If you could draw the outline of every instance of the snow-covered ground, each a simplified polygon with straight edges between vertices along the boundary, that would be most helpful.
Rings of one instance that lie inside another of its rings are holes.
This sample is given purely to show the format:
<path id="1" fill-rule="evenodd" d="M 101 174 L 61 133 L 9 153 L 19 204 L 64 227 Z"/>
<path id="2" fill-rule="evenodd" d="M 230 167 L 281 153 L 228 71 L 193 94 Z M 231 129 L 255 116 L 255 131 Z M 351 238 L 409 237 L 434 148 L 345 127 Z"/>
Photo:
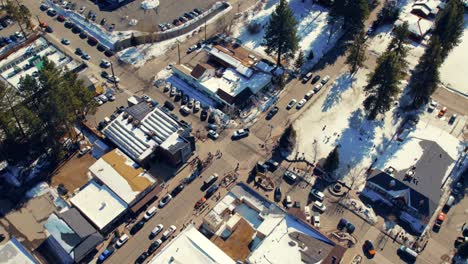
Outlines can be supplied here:
<path id="1" fill-rule="evenodd" d="M 142 10 L 143 9 L 147 10 L 157 8 L 159 5 L 159 0 L 146 0 L 141 3 Z"/>
<path id="2" fill-rule="evenodd" d="M 345 176 L 361 175 L 369 167 L 373 160 L 382 150 L 390 140 L 397 126 L 394 122 L 392 109 L 386 113 L 384 120 L 367 121 L 362 104 L 365 97 L 362 88 L 367 82 L 367 75 L 369 71 L 361 68 L 353 77 L 347 72 L 337 77 L 327 95 L 321 97 L 293 124 L 298 132 L 298 149 L 300 153 L 304 152 L 307 159 L 313 162 L 317 162 L 324 158 L 338 145 L 340 156 L 340 165 L 336 172 L 339 178 L 347 180 Z M 365 179 L 359 179 L 356 184 L 363 183 Z"/>
<path id="3" fill-rule="evenodd" d="M 330 29 L 327 23 L 328 9 L 313 3 L 312 5 L 312 1 L 289 0 L 289 5 L 293 11 L 295 17 L 298 22 L 297 32 L 300 40 L 299 46 L 304 52 L 307 57 L 311 50 L 314 52 L 314 59 L 308 62 L 305 67 L 313 66 L 329 49 L 333 47 L 338 38 L 342 35 L 338 29 L 340 25 L 335 25 L 336 30 L 330 39 L 329 34 Z M 280 0 L 267 0 L 263 7 L 260 11 L 251 10 L 246 21 L 236 24 L 233 28 L 233 36 L 239 40 L 247 47 L 267 56 L 264 49 L 261 45 L 265 31 L 264 27 L 268 22 L 271 15 L 274 11 Z M 259 23 L 262 27 L 261 31 L 256 34 L 249 34 L 247 27 L 251 23 Z"/>
<path id="4" fill-rule="evenodd" d="M 465 13 L 464 20 L 465 23 L 464 28 L 464 32 L 461 43 L 454 49 L 452 51 L 449 55 L 440 69 L 440 73 L 441 81 L 446 86 L 451 89 L 455 90 L 467 96 L 468 96 L 468 54 L 468 15 Z"/>

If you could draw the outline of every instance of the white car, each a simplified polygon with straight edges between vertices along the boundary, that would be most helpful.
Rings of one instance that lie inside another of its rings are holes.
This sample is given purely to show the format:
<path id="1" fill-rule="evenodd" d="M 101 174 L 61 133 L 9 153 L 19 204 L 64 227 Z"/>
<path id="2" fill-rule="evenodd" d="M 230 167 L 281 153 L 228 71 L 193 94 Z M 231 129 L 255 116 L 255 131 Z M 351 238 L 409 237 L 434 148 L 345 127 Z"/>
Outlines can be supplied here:
<path id="1" fill-rule="evenodd" d="M 189 47 L 187 51 L 187 54 L 191 53 L 197 49 L 198 48 L 197 45 L 192 45 L 194 46 Z"/>
<path id="2" fill-rule="evenodd" d="M 85 60 L 90 60 L 91 56 L 86 53 L 84 53 L 81 57 Z"/>
<path id="3" fill-rule="evenodd" d="M 200 101 L 195 101 L 194 107 L 194 111 L 199 111 L 201 107 L 201 105 Z"/>
<path id="4" fill-rule="evenodd" d="M 116 246 L 119 248 L 128 241 L 129 238 L 127 234 L 125 234 L 121 236 L 120 237 L 116 243 Z"/>
<path id="5" fill-rule="evenodd" d="M 107 99 L 110 101 L 114 101 L 115 100 L 115 96 L 113 94 L 109 93 L 110 94 L 106 94 Z"/>
<path id="6" fill-rule="evenodd" d="M 323 201 L 325 196 L 324 194 L 316 189 L 312 189 L 310 192 L 310 196 L 311 195 L 320 201 Z"/>
<path id="7" fill-rule="evenodd" d="M 142 96 L 142 97 L 145 101 L 146 102 L 148 103 L 152 101 L 152 100 L 149 96 L 145 94 L 145 95 Z"/>
<path id="8" fill-rule="evenodd" d="M 146 211 L 144 216 L 144 220 L 147 221 L 150 219 L 159 211 L 156 206 L 151 207 L 149 210 Z"/>
<path id="9" fill-rule="evenodd" d="M 90 146 L 86 146 L 82 148 L 79 152 L 79 156 L 82 156 L 91 150 L 91 147 Z"/>
<path id="10" fill-rule="evenodd" d="M 109 78 L 107 78 L 109 82 L 114 83 L 114 82 L 119 83 L 120 81 L 120 79 L 118 77 L 111 75 L 109 76 L 107 77 Z"/>
<path id="11" fill-rule="evenodd" d="M 301 109 L 307 101 L 306 99 L 301 99 L 296 106 L 296 109 Z"/>
<path id="12" fill-rule="evenodd" d="M 94 98 L 97 103 L 99 106 L 102 105 L 103 105 L 102 99 L 101 101 L 98 97 L 96 97 Z"/>
<path id="13" fill-rule="evenodd" d="M 191 111 L 189 107 L 185 105 L 184 105 L 182 106 L 181 106 L 180 110 L 183 114 L 187 115 L 191 113 Z"/>
<path id="14" fill-rule="evenodd" d="M 159 208 L 162 208 L 167 205 L 170 201 L 171 199 L 172 201 L 172 196 L 169 194 L 167 194 L 167 195 L 163 197 L 160 201 L 159 206 Z"/>
<path id="15" fill-rule="evenodd" d="M 293 203 L 291 198 L 288 194 L 285 199 L 285 204 L 287 208 L 291 208 L 293 204 Z"/>
<path id="16" fill-rule="evenodd" d="M 324 85 L 330 80 L 330 77 L 331 76 L 327 75 L 321 80 L 321 84 Z"/>
<path id="17" fill-rule="evenodd" d="M 151 236 L 154 237 L 155 237 L 163 230 L 163 226 L 162 224 L 158 224 L 151 232 Z"/>
<path id="18" fill-rule="evenodd" d="M 102 59 L 100 65 L 102 68 L 107 68 L 111 66 L 111 63 L 108 61 L 104 59 Z"/>
<path id="19" fill-rule="evenodd" d="M 320 212 L 324 212 L 326 210 L 326 206 L 321 202 L 319 201 L 315 201 L 313 205 L 314 207 L 315 208 L 319 210 Z"/>
<path id="20" fill-rule="evenodd" d="M 208 133 L 208 137 L 209 137 L 214 140 L 218 139 L 219 138 L 219 134 L 215 131 L 213 130 L 209 130 Z"/>
<path id="21" fill-rule="evenodd" d="M 176 230 L 176 226 L 172 225 L 163 233 L 162 238 L 163 240 L 167 240 Z"/>
<path id="22" fill-rule="evenodd" d="M 322 83 L 318 83 L 317 86 L 316 84 L 313 90 L 314 93 L 318 93 L 321 89 L 323 86 L 323 84 Z"/>
<path id="23" fill-rule="evenodd" d="M 431 112 L 433 112 L 438 105 L 438 102 L 434 100 L 431 100 L 429 105 L 428 110 Z"/>
<path id="24" fill-rule="evenodd" d="M 309 206 L 305 206 L 304 211 L 306 218 L 307 221 L 309 222 L 311 218 L 311 211 Z"/>
<path id="25" fill-rule="evenodd" d="M 106 103 L 108 100 L 107 96 L 103 94 L 101 94 L 100 96 L 99 94 L 99 99 L 104 103 Z"/>
<path id="26" fill-rule="evenodd" d="M 288 104 L 286 107 L 287 110 L 291 109 L 297 102 L 297 100 L 296 99 L 292 99 Z"/>
<path id="27" fill-rule="evenodd" d="M 62 44 L 66 45 L 70 45 L 70 41 L 68 39 L 62 38 L 61 41 Z"/>
<path id="28" fill-rule="evenodd" d="M 315 212 L 313 218 L 313 225 L 318 228 L 320 227 L 320 216 L 319 214 Z"/>

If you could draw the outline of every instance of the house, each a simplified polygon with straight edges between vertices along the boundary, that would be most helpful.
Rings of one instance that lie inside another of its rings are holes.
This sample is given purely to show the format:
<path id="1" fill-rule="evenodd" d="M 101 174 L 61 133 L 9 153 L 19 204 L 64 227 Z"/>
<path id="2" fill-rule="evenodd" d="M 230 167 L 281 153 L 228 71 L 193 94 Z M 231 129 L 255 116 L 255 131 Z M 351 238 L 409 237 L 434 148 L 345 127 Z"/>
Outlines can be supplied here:
<path id="1" fill-rule="evenodd" d="M 191 86 L 207 97 L 214 101 L 221 106 L 238 107 L 242 107 L 248 103 L 251 96 L 256 94 L 260 91 L 271 86 L 274 67 L 268 65 L 263 61 L 258 61 L 256 57 L 247 50 L 237 45 L 229 45 L 225 46 L 215 45 L 216 46 L 206 48 L 209 55 L 209 61 L 206 63 L 199 63 L 193 69 L 186 65 L 173 65 L 172 70 L 175 76 Z M 257 67 L 257 65 L 262 65 L 262 67 Z M 175 86 L 179 88 L 174 81 Z"/>
<path id="2" fill-rule="evenodd" d="M 150 199 L 154 197 L 160 190 L 157 185 L 157 181 L 127 155 L 118 149 L 115 149 L 107 153 L 94 163 L 89 169 L 90 176 L 98 183 L 107 186 L 112 193 L 116 195 L 119 201 L 121 200 L 131 211 L 136 212 Z"/>
<path id="3" fill-rule="evenodd" d="M 195 149 L 195 144 L 194 139 L 190 134 L 191 128 L 177 121 L 161 109 L 145 102 L 140 102 L 127 108 L 121 113 L 113 118 L 102 130 L 103 134 L 121 150 L 134 160 L 143 165 L 148 165 L 151 157 L 166 161 L 170 164 L 176 166 L 180 165 L 186 162 L 192 154 Z"/>
<path id="4" fill-rule="evenodd" d="M 35 264 L 39 263 L 27 249 L 13 236 L 8 242 L 0 246 L 0 263 L 5 264 Z"/>
<path id="5" fill-rule="evenodd" d="M 405 22 L 409 23 L 408 24 L 408 29 L 410 33 L 410 37 L 415 40 L 417 41 L 421 41 L 428 34 L 432 28 L 434 22 L 425 18 L 423 18 L 413 14 L 408 14 L 402 18 L 398 19 L 395 23 L 395 27 L 401 25 Z"/>
<path id="6" fill-rule="evenodd" d="M 449 178 L 458 158 L 459 141 L 451 135 L 431 125 L 421 124 L 414 129 L 410 129 L 410 132 L 402 131 L 395 141 L 391 144 L 377 161 L 369 173 L 365 188 L 361 194 L 374 202 L 386 204 L 390 207 L 395 208 L 400 212 L 399 219 L 409 227 L 413 233 L 422 234 L 426 229 L 430 220 L 437 211 L 443 193 L 443 187 Z"/>
<path id="7" fill-rule="evenodd" d="M 63 212 L 51 214 L 44 226 L 48 235 L 48 237 L 44 243 L 51 256 L 49 260 L 52 263 L 62 263 L 66 264 L 73 263 L 79 263 L 100 244 L 102 243 L 103 239 L 102 235 L 84 218 L 76 208 L 72 208 Z"/>
<path id="8" fill-rule="evenodd" d="M 435 18 L 438 13 L 442 8 L 443 10 L 443 4 L 441 1 L 437 0 L 418 0 L 416 1 L 415 1 L 412 7 L 411 13 L 421 17 L 428 18 Z"/>
<path id="9" fill-rule="evenodd" d="M 70 200 L 71 204 L 80 211 L 82 215 L 86 217 L 100 232 L 105 233 L 114 229 L 114 225 L 124 213 L 126 210 L 128 205 L 119 197 L 115 194 L 105 185 L 100 185 L 91 179 L 88 184 L 82 187 L 80 191 L 73 196 Z"/>

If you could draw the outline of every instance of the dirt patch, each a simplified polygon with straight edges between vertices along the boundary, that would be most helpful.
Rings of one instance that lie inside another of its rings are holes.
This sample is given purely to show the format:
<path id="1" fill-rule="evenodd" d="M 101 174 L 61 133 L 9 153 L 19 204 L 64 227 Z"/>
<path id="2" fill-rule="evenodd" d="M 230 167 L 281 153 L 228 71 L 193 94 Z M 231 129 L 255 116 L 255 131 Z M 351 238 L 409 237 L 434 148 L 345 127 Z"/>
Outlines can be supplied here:
<path id="1" fill-rule="evenodd" d="M 213 236 L 212 241 L 215 244 L 233 259 L 238 260 L 244 261 L 248 256 L 250 254 L 249 245 L 251 243 L 253 235 L 255 231 L 246 220 L 240 219 L 238 224 L 236 228 L 232 234 L 225 240 L 221 237 L 217 236 Z"/>
<path id="2" fill-rule="evenodd" d="M 56 188 L 59 184 L 63 184 L 65 188 L 71 192 L 81 187 L 87 183 L 89 179 L 87 175 L 88 169 L 96 160 L 89 154 L 86 154 L 80 157 L 76 155 L 69 160 L 52 175 L 51 180 L 51 186 Z"/>

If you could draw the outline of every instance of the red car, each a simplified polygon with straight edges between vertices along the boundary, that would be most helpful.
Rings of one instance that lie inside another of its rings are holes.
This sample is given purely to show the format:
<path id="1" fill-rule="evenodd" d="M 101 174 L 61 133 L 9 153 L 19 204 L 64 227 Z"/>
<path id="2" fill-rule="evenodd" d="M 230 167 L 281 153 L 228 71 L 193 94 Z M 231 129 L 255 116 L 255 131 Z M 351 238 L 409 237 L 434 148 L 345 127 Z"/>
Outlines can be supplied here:
<path id="1" fill-rule="evenodd" d="M 65 17 L 63 15 L 59 15 L 58 17 L 57 15 L 57 21 L 62 22 L 66 21 L 65 20 Z"/>

